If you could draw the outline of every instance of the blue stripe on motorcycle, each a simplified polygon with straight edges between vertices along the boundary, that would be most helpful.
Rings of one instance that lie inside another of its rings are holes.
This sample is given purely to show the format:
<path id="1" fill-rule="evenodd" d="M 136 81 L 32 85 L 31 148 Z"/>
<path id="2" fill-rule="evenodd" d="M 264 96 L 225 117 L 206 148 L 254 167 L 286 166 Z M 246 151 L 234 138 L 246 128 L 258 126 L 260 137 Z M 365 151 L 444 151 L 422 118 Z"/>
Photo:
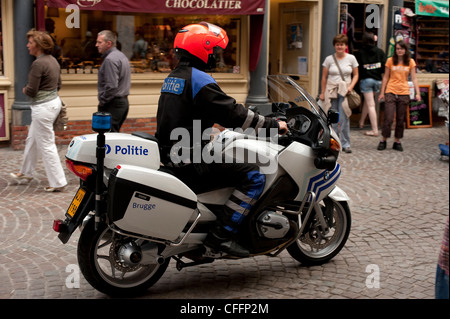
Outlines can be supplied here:
<path id="1" fill-rule="evenodd" d="M 324 172 L 320 172 L 319 174 L 311 178 L 308 184 L 307 192 L 308 191 L 312 191 L 316 182 L 319 181 L 320 183 L 320 181 L 324 182 L 323 181 Z"/>
<path id="2" fill-rule="evenodd" d="M 341 172 L 339 170 L 339 173 L 333 178 L 328 181 L 330 182 L 324 185 L 320 188 L 319 189 L 316 195 L 318 196 L 316 197 L 319 197 L 322 191 L 326 189 L 331 185 L 337 181 L 337 180 L 340 176 Z"/>
<path id="3" fill-rule="evenodd" d="M 313 185 L 316 181 L 321 179 L 323 178 L 323 174 L 325 173 L 321 172 L 319 174 L 311 178 L 308 184 L 308 186 L 307 190 L 310 191 L 313 186 Z"/>
<path id="4" fill-rule="evenodd" d="M 316 176 L 310 179 L 310 180 L 307 191 L 311 191 L 315 193 L 317 199 L 319 197 L 321 192 L 325 189 L 331 184 L 335 182 L 335 181 L 340 175 L 340 166 L 341 165 L 337 164 L 334 170 L 331 172 L 330 177 L 328 180 L 323 179 L 324 173 L 322 172 Z M 319 189 L 318 191 L 316 190 Z"/>
<path id="5" fill-rule="evenodd" d="M 332 171 L 328 179 L 327 180 L 323 179 L 317 183 L 315 185 L 314 183 L 313 192 L 315 192 L 316 193 L 318 188 L 324 184 L 328 184 L 330 181 L 340 170 L 336 166 L 335 170 Z M 323 178 L 323 175 L 322 176 Z"/>

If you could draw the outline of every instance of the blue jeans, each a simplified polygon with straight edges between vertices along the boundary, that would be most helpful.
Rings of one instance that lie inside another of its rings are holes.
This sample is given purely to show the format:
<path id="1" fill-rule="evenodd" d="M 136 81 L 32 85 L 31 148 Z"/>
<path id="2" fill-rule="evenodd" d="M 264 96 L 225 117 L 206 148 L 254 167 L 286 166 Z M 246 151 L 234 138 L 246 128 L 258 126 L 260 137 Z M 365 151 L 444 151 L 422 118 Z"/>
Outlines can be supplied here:
<path id="1" fill-rule="evenodd" d="M 376 93 L 380 91 L 381 85 L 382 82 L 371 78 L 368 78 L 360 80 L 360 87 L 361 93 L 367 93 L 372 92 Z"/>
<path id="2" fill-rule="evenodd" d="M 338 98 L 334 99 L 331 99 L 331 109 L 335 110 L 335 111 L 339 112 L 339 122 L 332 125 L 333 130 L 337 133 L 340 139 L 342 144 L 342 148 L 346 148 L 350 147 L 350 119 L 346 116 L 342 106 L 344 100 L 343 96 L 338 95 Z"/>
<path id="3" fill-rule="evenodd" d="M 442 268 L 438 265 L 437 266 L 436 274 L 435 289 L 435 298 L 438 299 L 449 299 L 449 278 L 448 276 Z"/>

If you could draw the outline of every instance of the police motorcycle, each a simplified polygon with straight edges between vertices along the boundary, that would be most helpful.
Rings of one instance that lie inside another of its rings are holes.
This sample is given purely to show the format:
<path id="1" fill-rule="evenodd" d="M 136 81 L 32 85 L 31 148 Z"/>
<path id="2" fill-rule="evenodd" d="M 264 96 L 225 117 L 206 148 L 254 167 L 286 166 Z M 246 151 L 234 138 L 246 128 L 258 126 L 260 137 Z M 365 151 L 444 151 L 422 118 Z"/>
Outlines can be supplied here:
<path id="1" fill-rule="evenodd" d="M 109 113 L 93 113 L 92 129 L 98 133 L 74 137 L 67 149 L 66 162 L 68 169 L 80 178 L 80 186 L 65 214 L 65 219 L 54 220 L 53 228 L 62 242 L 66 244 L 77 227 L 81 230 L 77 253 L 79 266 L 86 279 L 96 290 L 114 296 L 142 294 L 162 277 L 172 258 L 176 263 L 177 270 L 225 258 L 238 258 L 219 251 L 213 251 L 202 243 L 216 220 L 215 211 L 224 204 L 234 189 L 216 189 L 197 195 L 186 185 L 170 173 L 170 169 L 161 166 L 158 142 L 152 135 L 140 133 L 108 133 L 110 117 Z M 351 214 L 346 193 L 336 185 L 342 170 L 337 160 L 341 148 L 339 139 L 330 124 L 338 121 L 338 114 L 331 111 L 326 115 L 312 97 L 289 76 L 276 75 L 268 77 L 268 91 L 275 117 L 286 119 L 289 129 L 288 134 L 274 138 L 252 136 L 226 129 L 214 138 L 208 150 L 221 153 L 234 160 L 254 160 L 267 178 L 264 192 L 241 225 L 238 234 L 240 243 L 250 251 L 250 257 L 261 255 L 276 257 L 284 250 L 303 265 L 320 265 L 330 260 L 339 253 L 346 243 L 351 228 Z"/>

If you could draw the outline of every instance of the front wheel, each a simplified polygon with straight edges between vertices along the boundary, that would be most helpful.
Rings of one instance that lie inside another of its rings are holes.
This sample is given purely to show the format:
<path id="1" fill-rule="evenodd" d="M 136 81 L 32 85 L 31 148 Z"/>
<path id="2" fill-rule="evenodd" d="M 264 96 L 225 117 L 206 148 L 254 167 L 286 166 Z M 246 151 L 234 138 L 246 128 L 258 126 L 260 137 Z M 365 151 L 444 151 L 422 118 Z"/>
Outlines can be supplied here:
<path id="1" fill-rule="evenodd" d="M 304 265 L 309 266 L 320 265 L 330 260 L 339 253 L 344 246 L 349 236 L 351 225 L 351 216 L 349 207 L 347 202 L 338 202 L 326 197 L 320 205 L 324 216 L 329 228 L 329 232 L 324 234 L 318 221 L 315 216 L 310 216 L 311 222 L 308 221 L 308 227 L 297 241 L 287 247 L 289 254 L 295 259 Z"/>
<path id="2" fill-rule="evenodd" d="M 108 295 L 115 296 L 131 296 L 144 293 L 147 289 L 158 281 L 164 273 L 168 266 L 171 258 L 167 258 L 162 264 L 156 263 L 156 257 L 154 263 L 142 264 L 137 261 L 135 263 L 124 261 L 123 257 L 129 250 L 134 249 L 139 252 L 139 241 L 133 238 L 128 237 L 116 234 L 103 223 L 100 223 L 96 231 L 94 218 L 91 218 L 82 231 L 78 244 L 78 261 L 81 271 L 88 282 L 97 290 Z"/>

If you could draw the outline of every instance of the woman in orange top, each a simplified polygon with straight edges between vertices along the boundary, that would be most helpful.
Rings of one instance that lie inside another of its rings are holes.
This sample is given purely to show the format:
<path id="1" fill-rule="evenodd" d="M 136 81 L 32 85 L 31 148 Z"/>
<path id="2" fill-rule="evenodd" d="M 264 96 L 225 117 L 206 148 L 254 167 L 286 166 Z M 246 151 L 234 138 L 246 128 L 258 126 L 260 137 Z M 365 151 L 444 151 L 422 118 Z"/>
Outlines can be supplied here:
<path id="1" fill-rule="evenodd" d="M 409 92 L 408 77 L 410 74 L 415 90 L 415 97 L 418 101 L 421 100 L 420 91 L 416 75 L 416 63 L 411 57 L 407 44 L 403 41 L 398 41 L 395 46 L 394 55 L 386 61 L 384 76 L 382 82 L 381 91 L 378 100 L 384 100 L 385 104 L 384 117 L 381 140 L 378 146 L 378 150 L 384 150 L 386 147 L 386 141 L 391 135 L 391 127 L 393 122 L 395 109 L 396 113 L 395 140 L 392 148 L 398 151 L 404 151 L 400 141 L 403 136 L 407 110 L 410 102 Z"/>

